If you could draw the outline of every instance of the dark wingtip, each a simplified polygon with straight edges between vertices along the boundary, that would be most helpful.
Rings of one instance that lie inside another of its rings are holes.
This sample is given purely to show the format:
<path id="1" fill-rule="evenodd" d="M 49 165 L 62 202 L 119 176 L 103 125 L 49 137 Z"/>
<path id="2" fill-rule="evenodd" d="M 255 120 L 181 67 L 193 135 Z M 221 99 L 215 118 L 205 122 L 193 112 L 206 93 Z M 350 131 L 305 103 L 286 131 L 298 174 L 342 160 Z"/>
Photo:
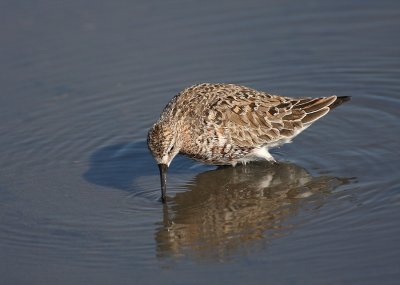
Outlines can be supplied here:
<path id="1" fill-rule="evenodd" d="M 346 102 L 351 100 L 351 96 L 338 96 L 336 100 L 330 105 L 329 106 L 330 109 L 333 109 Z"/>

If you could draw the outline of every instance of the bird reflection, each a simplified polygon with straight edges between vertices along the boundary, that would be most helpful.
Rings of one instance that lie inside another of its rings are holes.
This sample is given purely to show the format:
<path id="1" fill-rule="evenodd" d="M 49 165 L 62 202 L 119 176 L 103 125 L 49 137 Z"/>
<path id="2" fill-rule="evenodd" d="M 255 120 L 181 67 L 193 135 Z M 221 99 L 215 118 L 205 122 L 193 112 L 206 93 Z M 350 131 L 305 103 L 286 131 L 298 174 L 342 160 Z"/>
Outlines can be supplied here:
<path id="1" fill-rule="evenodd" d="M 177 194 L 164 207 L 163 220 L 155 235 L 157 246 L 157 256 L 162 257 L 173 257 L 185 255 L 192 255 L 197 258 L 223 261 L 235 255 L 257 250 L 259 246 L 263 247 L 275 237 L 283 235 L 297 223 L 292 219 L 302 210 L 311 209 L 322 206 L 328 194 L 337 186 L 346 183 L 346 179 L 325 176 L 313 177 L 304 169 L 296 165 L 288 163 L 271 164 L 261 163 L 253 163 L 245 166 L 227 167 L 201 173 L 185 186 L 187 190 Z"/>

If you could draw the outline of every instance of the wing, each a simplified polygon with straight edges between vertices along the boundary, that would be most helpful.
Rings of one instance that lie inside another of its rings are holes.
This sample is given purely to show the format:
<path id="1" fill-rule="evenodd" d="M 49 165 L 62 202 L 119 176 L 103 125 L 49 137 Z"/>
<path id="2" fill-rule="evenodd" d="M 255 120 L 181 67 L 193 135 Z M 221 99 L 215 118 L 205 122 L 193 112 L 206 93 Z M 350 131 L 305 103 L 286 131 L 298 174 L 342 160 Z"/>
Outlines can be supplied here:
<path id="1" fill-rule="evenodd" d="M 336 96 L 317 98 L 307 98 L 297 99 L 286 97 L 282 97 L 260 92 L 250 89 L 244 89 L 238 93 L 229 95 L 223 98 L 219 98 L 218 102 L 211 107 L 210 113 L 214 112 L 213 117 L 219 131 L 221 133 L 236 145 L 240 147 L 251 148 L 269 144 L 272 146 L 289 141 L 314 122 L 329 112 L 329 106 L 335 102 L 337 98 Z M 249 90 L 252 92 L 245 92 Z"/>

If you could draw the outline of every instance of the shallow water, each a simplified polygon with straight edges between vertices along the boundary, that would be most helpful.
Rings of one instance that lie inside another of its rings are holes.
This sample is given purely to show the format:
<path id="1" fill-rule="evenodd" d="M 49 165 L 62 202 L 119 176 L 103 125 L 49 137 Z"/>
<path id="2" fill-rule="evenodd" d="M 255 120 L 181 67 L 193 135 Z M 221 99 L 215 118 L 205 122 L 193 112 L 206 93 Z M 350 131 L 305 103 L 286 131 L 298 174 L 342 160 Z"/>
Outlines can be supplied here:
<path id="1" fill-rule="evenodd" d="M 400 4 L 396 1 L 221 1 L 217 2 L 141 1 L 70 1 L 62 4 L 44 0 L 31 2 L 6 1 L 1 4 L 0 85 L 0 279 L 2 284 L 172 284 L 261 284 L 395 284 L 400 276 L 400 175 L 399 127 L 400 89 Z M 159 203 L 159 183 L 158 170 L 146 147 L 146 133 L 170 98 L 185 87 L 200 82 L 233 82 L 277 94 L 291 96 L 350 95 L 353 99 L 313 125 L 292 143 L 272 152 L 280 164 L 257 163 L 233 168 L 217 168 L 200 164 L 179 156 L 170 167 L 168 207 Z"/>

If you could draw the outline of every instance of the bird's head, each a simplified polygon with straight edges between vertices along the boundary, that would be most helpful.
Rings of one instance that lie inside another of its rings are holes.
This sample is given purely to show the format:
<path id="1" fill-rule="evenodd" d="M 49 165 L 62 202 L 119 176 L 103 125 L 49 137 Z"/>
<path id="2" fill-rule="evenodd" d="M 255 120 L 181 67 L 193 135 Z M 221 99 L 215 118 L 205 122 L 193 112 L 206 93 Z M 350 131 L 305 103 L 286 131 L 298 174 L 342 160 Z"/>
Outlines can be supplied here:
<path id="1" fill-rule="evenodd" d="M 178 139 L 179 135 L 176 129 L 171 125 L 167 123 L 162 122 L 158 122 L 152 126 L 148 133 L 147 143 L 150 150 L 154 158 L 158 164 L 164 164 L 169 166 L 174 157 L 179 153 L 180 149 L 180 140 Z"/>
<path id="2" fill-rule="evenodd" d="M 159 167 L 161 182 L 161 189 L 162 195 L 161 199 L 164 203 L 166 200 L 166 180 L 167 170 L 171 162 L 175 156 L 179 153 L 181 146 L 180 136 L 175 126 L 171 124 L 164 122 L 158 122 L 152 126 L 148 133 L 148 138 L 147 140 L 148 146 Z"/>

